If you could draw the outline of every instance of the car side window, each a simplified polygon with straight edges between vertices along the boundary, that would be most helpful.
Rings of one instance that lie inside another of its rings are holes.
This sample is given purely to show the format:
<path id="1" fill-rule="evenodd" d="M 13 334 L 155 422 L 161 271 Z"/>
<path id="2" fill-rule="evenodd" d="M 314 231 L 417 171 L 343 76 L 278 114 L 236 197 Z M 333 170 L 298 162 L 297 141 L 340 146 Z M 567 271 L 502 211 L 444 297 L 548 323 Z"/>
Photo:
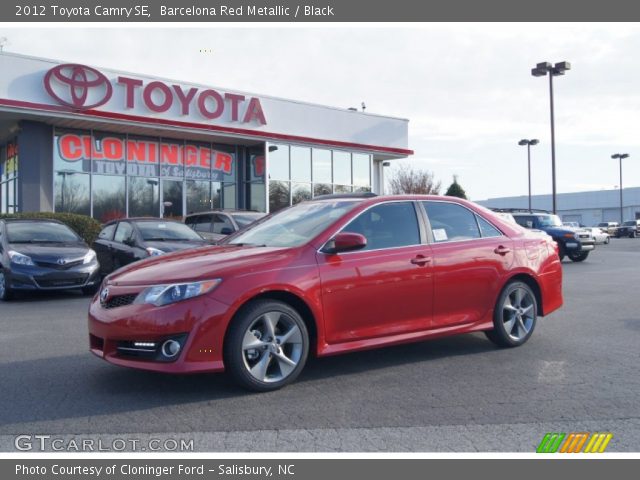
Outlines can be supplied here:
<path id="1" fill-rule="evenodd" d="M 119 222 L 116 230 L 114 240 L 115 242 L 124 243 L 124 241 L 130 239 L 133 235 L 133 228 L 131 224 L 127 222 Z"/>
<path id="2" fill-rule="evenodd" d="M 499 230 L 479 215 L 475 215 L 483 238 L 494 237 L 499 237 L 503 235 Z"/>
<path id="3" fill-rule="evenodd" d="M 519 225 L 526 228 L 534 228 L 534 224 L 533 217 L 529 216 L 518 216 L 514 215 L 514 218 Z"/>
<path id="4" fill-rule="evenodd" d="M 213 233 L 218 234 L 222 234 L 222 229 L 227 228 L 233 231 L 234 229 L 230 219 L 225 215 L 213 215 Z"/>
<path id="5" fill-rule="evenodd" d="M 191 228 L 198 232 L 211 233 L 212 229 L 211 228 L 212 218 L 208 215 L 199 215 L 191 218 L 188 224 Z"/>
<path id="6" fill-rule="evenodd" d="M 473 212 L 462 206 L 454 203 L 444 202 L 424 201 L 423 204 L 426 210 L 430 222 L 434 240 L 437 243 L 474 239 L 481 237 L 480 231 Z"/>
<path id="7" fill-rule="evenodd" d="M 117 224 L 113 224 L 109 225 L 102 229 L 98 236 L 99 239 L 110 240 L 113 238 L 113 235 Z"/>
<path id="8" fill-rule="evenodd" d="M 373 250 L 406 246 L 421 244 L 418 221 L 413 202 L 393 202 L 377 205 L 363 212 L 349 223 L 343 230 L 344 232 L 359 233 L 367 239 L 367 245 L 363 250 Z"/>

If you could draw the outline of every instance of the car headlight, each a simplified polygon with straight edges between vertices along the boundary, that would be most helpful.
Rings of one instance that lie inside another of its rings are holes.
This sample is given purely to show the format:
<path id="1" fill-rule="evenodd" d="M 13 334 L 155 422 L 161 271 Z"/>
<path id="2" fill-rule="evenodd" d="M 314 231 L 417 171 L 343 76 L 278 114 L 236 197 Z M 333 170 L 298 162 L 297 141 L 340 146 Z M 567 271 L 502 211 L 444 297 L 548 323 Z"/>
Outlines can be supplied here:
<path id="1" fill-rule="evenodd" d="M 12 263 L 19 265 L 34 266 L 33 260 L 28 256 L 15 251 L 8 251 L 8 255 Z"/>
<path id="2" fill-rule="evenodd" d="M 144 250 L 146 250 L 149 255 L 149 256 L 154 257 L 152 256 L 157 256 L 165 254 L 167 252 L 162 251 L 162 250 L 151 247 L 148 247 Z"/>
<path id="3" fill-rule="evenodd" d="M 192 298 L 208 293 L 218 286 L 222 279 L 214 279 L 199 282 L 172 284 L 166 285 L 156 285 L 145 289 L 136 298 L 135 303 L 142 304 L 151 304 L 157 306 L 161 306 Z"/>
<path id="4" fill-rule="evenodd" d="M 84 257 L 83 260 L 83 264 L 87 264 L 91 263 L 96 260 L 96 253 L 94 250 L 90 249 Z"/>

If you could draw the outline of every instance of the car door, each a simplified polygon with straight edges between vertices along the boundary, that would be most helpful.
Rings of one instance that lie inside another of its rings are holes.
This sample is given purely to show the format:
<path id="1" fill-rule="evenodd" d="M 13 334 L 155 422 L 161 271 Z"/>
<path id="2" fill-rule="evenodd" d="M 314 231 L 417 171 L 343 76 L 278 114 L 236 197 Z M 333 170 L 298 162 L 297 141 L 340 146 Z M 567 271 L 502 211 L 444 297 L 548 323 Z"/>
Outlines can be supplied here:
<path id="1" fill-rule="evenodd" d="M 93 243 L 92 247 L 96 253 L 97 258 L 100 266 L 100 271 L 102 275 L 106 275 L 112 271 L 113 271 L 112 247 L 114 233 L 118 223 L 113 223 L 104 227 L 100 232 L 97 239 Z"/>
<path id="2" fill-rule="evenodd" d="M 437 329 L 458 325 L 474 323 L 483 320 L 494 307 L 501 286 L 513 262 L 513 241 L 480 215 L 457 203 L 444 201 L 425 201 L 421 204 L 425 209 L 429 223 L 429 229 L 433 238 L 432 249 L 434 280 L 434 303 L 433 328 Z"/>
<path id="3" fill-rule="evenodd" d="M 115 232 L 112 253 L 112 263 L 113 271 L 138 259 L 136 256 L 135 238 L 135 230 L 131 222 L 125 221 L 119 222 Z"/>
<path id="4" fill-rule="evenodd" d="M 367 239 L 367 246 L 361 250 L 337 254 L 318 253 L 317 257 L 321 282 L 326 341 L 330 344 L 418 331 L 427 329 L 431 320 L 433 296 L 433 276 L 431 262 L 431 248 L 426 242 L 424 227 L 420 222 L 416 204 L 410 200 L 377 204 L 362 212 L 343 228 L 342 232 L 360 233 Z"/>

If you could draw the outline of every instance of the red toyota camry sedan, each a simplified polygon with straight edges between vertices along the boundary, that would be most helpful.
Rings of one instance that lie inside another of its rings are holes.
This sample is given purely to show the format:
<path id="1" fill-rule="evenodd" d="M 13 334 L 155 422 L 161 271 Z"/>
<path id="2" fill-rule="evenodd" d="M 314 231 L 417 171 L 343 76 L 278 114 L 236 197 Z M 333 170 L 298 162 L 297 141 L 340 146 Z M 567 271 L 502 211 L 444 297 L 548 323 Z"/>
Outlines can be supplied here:
<path id="1" fill-rule="evenodd" d="M 375 196 L 371 194 L 325 196 L 283 210 L 230 237 L 221 245 L 184 251 L 144 260 L 123 268 L 108 276 L 91 304 L 89 314 L 90 349 L 94 354 L 116 365 L 173 373 L 227 371 L 239 385 L 257 391 L 275 390 L 295 380 L 310 354 L 324 356 L 483 330 L 490 341 L 502 347 L 522 346 L 534 332 L 538 317 L 548 314 L 562 306 L 562 271 L 555 242 L 547 234 L 529 231 L 475 204 L 452 197 L 428 196 Z"/>

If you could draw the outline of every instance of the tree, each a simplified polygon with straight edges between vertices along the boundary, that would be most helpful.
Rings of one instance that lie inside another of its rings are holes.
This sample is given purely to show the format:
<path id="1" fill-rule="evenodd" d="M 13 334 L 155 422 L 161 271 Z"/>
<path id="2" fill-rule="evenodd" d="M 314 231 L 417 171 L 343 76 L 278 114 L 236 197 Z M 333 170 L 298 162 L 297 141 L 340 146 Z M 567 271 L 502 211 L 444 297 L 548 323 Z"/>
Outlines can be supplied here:
<path id="1" fill-rule="evenodd" d="M 455 174 L 453 178 L 453 183 L 450 185 L 445 194 L 446 196 L 459 197 L 457 198 L 467 199 L 466 193 L 464 189 L 460 186 L 457 180 L 457 176 Z"/>
<path id="2" fill-rule="evenodd" d="M 441 188 L 441 182 L 436 182 L 433 173 L 427 170 L 417 169 L 406 163 L 401 163 L 389 181 L 390 190 L 392 194 L 429 194 L 438 195 Z"/>

